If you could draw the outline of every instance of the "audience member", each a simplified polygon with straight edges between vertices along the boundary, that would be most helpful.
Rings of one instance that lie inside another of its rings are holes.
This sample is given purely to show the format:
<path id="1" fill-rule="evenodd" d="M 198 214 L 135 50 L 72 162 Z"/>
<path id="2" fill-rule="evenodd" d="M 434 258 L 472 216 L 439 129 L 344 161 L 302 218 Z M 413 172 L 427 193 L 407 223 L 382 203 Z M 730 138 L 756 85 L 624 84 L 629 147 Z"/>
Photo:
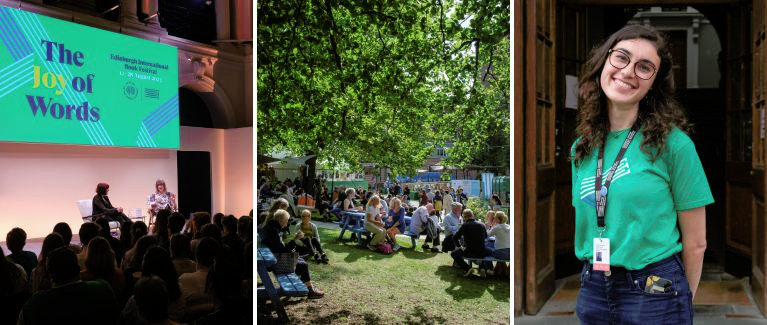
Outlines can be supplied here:
<path id="1" fill-rule="evenodd" d="M 412 233 L 421 235 L 425 233 L 426 238 L 422 247 L 423 251 L 439 252 L 439 250 L 436 246 L 440 246 L 439 235 L 435 225 L 429 225 L 429 223 L 433 223 L 435 221 L 430 217 L 435 211 L 433 205 L 428 203 L 419 207 L 414 211 L 411 219 L 410 228 Z M 433 247 L 428 246 L 430 241 L 435 246 Z"/>
<path id="2" fill-rule="evenodd" d="M 130 247 L 133 247 L 138 240 L 140 238 L 144 236 L 148 235 L 148 226 L 142 221 L 137 221 L 132 224 L 130 232 L 131 234 L 131 242 Z"/>
<path id="3" fill-rule="evenodd" d="M 181 298 L 182 293 L 177 280 L 178 278 L 168 251 L 161 247 L 157 246 L 153 246 L 146 251 L 143 260 L 140 278 L 155 276 L 159 277 L 164 282 L 169 294 L 169 302 L 167 310 L 169 319 L 178 322 L 183 318 L 184 310 L 184 302 Z M 146 320 L 141 317 L 136 304 L 135 291 L 124 307 L 120 316 L 120 323 L 129 325 L 136 324 L 146 324 Z M 152 238 L 151 236 L 145 237 Z"/>
<path id="4" fill-rule="evenodd" d="M 450 194 L 448 190 L 447 191 L 446 189 L 442 195 L 442 199 L 443 205 L 442 203 L 443 210 L 443 214 L 445 215 L 449 214 L 452 210 L 453 198 Z M 444 252 L 444 248 L 443 246 L 443 250 Z"/>
<path id="5" fill-rule="evenodd" d="M 232 249 L 233 252 L 237 258 L 236 260 L 238 265 L 242 265 L 243 261 L 242 257 L 243 247 L 243 243 L 242 239 L 238 236 L 237 231 L 238 222 L 236 218 L 232 215 L 228 215 L 223 218 L 222 223 L 222 243 Z"/>
<path id="6" fill-rule="evenodd" d="M 173 212 L 169 218 L 168 226 L 171 237 L 172 235 L 181 233 L 186 223 L 185 217 L 179 212 Z"/>
<path id="7" fill-rule="evenodd" d="M 27 277 L 31 274 L 32 270 L 37 266 L 38 262 L 37 256 L 34 252 L 28 251 L 24 251 L 23 249 L 26 244 L 27 234 L 23 229 L 16 227 L 8 231 L 6 238 L 6 245 L 11 253 L 6 257 L 13 262 L 20 265 L 24 268 Z"/>
<path id="8" fill-rule="evenodd" d="M 203 226 L 211 223 L 211 215 L 207 212 L 195 212 L 190 222 L 190 226 L 189 231 L 192 239 L 196 239 L 200 238 L 200 232 Z"/>
<path id="9" fill-rule="evenodd" d="M 295 204 L 296 201 L 288 185 L 283 184 L 283 185 L 277 189 L 282 193 L 279 197 L 285 199 L 287 203 L 288 201 L 289 207 L 287 210 L 292 218 L 298 218 L 299 212 Z"/>
<path id="10" fill-rule="evenodd" d="M 473 213 L 470 209 L 464 209 L 463 216 L 464 222 L 454 235 L 453 240 L 456 248 L 451 254 L 454 260 L 454 265 L 466 272 L 465 276 L 470 274 L 475 270 L 464 261 L 464 257 L 481 258 L 492 254 L 492 250 L 485 246 L 485 240 L 487 237 L 487 233 L 483 225 L 477 222 Z M 486 276 L 486 270 L 491 267 L 490 263 L 483 262 L 479 269 L 479 276 Z M 458 241 L 463 237 L 463 245 Z"/>
<path id="11" fill-rule="evenodd" d="M 50 274 L 53 284 L 51 289 L 37 292 L 25 303 L 19 316 L 18 324 L 60 324 L 97 325 L 117 323 L 118 317 L 120 311 L 118 301 L 111 287 L 104 280 L 81 281 L 79 277 L 80 268 L 79 268 L 76 254 L 64 246 L 51 251 L 46 260 L 46 267 Z"/>
<path id="12" fill-rule="evenodd" d="M 492 206 L 492 210 L 496 211 L 500 211 L 502 209 L 503 203 L 500 198 L 497 194 L 493 194 L 491 200 L 493 204 Z"/>
<path id="13" fill-rule="evenodd" d="M 301 211 L 301 223 L 298 223 L 295 228 L 295 232 L 298 233 L 299 231 L 303 232 L 304 237 L 300 240 L 302 245 L 297 245 L 297 251 L 302 255 L 306 255 L 308 254 L 313 255 L 314 260 L 319 263 L 321 262 L 328 263 L 328 259 L 324 251 L 321 246 L 319 234 L 317 226 L 311 222 L 311 213 L 307 208 Z"/>
<path id="14" fill-rule="evenodd" d="M 124 222 L 120 227 L 120 237 L 119 239 L 123 250 L 126 251 L 132 248 L 132 235 L 131 230 L 134 222 L 130 221 L 128 222 Z"/>
<path id="15" fill-rule="evenodd" d="M 145 320 L 147 325 L 178 325 L 179 323 L 173 321 L 168 318 L 169 294 L 164 281 L 155 275 L 148 277 L 142 277 L 136 284 L 134 291 L 134 298 L 138 313 L 141 318 Z"/>
<path id="16" fill-rule="evenodd" d="M 354 200 L 356 197 L 356 193 L 355 189 L 350 187 L 351 188 L 347 188 L 345 192 L 346 196 L 342 204 L 341 210 L 345 211 L 361 211 L 362 208 L 356 208 L 354 204 Z"/>
<path id="17" fill-rule="evenodd" d="M 122 270 L 118 269 L 116 264 L 115 255 L 108 241 L 104 237 L 98 236 L 91 240 L 84 251 L 86 256 L 85 259 L 85 268 L 80 273 L 80 279 L 84 281 L 89 280 L 102 279 L 109 283 L 117 297 L 122 297 L 125 289 L 125 279 Z"/>
<path id="18" fill-rule="evenodd" d="M 59 222 L 53 227 L 53 232 L 58 233 L 62 238 L 64 242 L 65 246 L 69 247 L 72 250 L 78 255 L 81 251 L 81 246 L 71 244 L 72 234 L 73 236 L 72 230 L 68 224 L 64 222 Z"/>
<path id="19" fill-rule="evenodd" d="M 445 233 L 445 237 L 442 243 L 442 252 L 451 252 L 455 249 L 454 240 L 453 242 L 454 235 L 458 230 L 462 222 L 461 217 L 461 211 L 463 207 L 461 203 L 457 202 L 453 202 L 451 205 L 451 211 L 445 217 L 442 224 L 442 229 L 443 227 Z M 451 195 L 446 195 L 447 198 Z"/>
<path id="20" fill-rule="evenodd" d="M 186 235 L 180 234 L 174 234 L 171 238 L 170 251 L 172 260 L 178 276 L 184 273 L 193 273 L 196 269 L 196 262 L 191 258 L 192 256 L 190 245 L 190 240 Z"/>
<path id="21" fill-rule="evenodd" d="M 81 244 L 82 250 L 80 254 L 77 254 L 78 262 L 82 270 L 84 267 L 85 255 L 85 251 L 90 240 L 95 237 L 100 235 L 101 227 L 96 223 L 89 222 L 82 224 L 79 230 L 79 237 Z"/>
<path id="22" fill-rule="evenodd" d="M 254 324 L 252 318 L 252 302 L 242 298 L 240 289 L 241 284 L 236 276 L 239 272 L 234 261 L 219 258 L 209 272 L 207 279 L 207 291 L 212 297 L 213 301 L 214 311 L 196 321 L 194 325 L 217 325 L 221 324 L 242 325 L 246 325 Z"/>
<path id="23" fill-rule="evenodd" d="M 429 200 L 425 190 L 421 190 L 419 193 L 419 206 L 424 206 L 429 203 Z"/>
<path id="24" fill-rule="evenodd" d="M 26 273 L 21 265 L 14 263 L 6 258 L 4 250 L 0 247 L 0 301 L 2 308 L 0 308 L 0 324 L 15 324 L 17 320 L 22 307 L 24 303 L 28 298 L 29 294 L 26 289 L 27 281 L 27 277 Z"/>
<path id="25" fill-rule="evenodd" d="M 215 214 L 214 215 L 212 219 L 212 223 L 217 226 L 217 227 L 222 228 L 222 221 L 225 215 L 223 213 L 219 212 Z"/>
<path id="26" fill-rule="evenodd" d="M 141 268 L 146 251 L 151 247 L 157 245 L 157 239 L 152 236 L 145 235 L 137 240 L 136 243 L 125 255 L 121 267 L 125 274 L 126 280 L 133 279 L 133 272 L 139 272 Z M 129 280 L 125 283 L 131 282 Z"/>
<path id="27" fill-rule="evenodd" d="M 203 237 L 200 241 L 196 254 L 197 268 L 195 272 L 182 274 L 178 279 L 182 294 L 181 298 L 185 304 L 184 319 L 188 320 L 196 318 L 209 312 L 213 309 L 211 298 L 205 292 L 206 278 L 210 269 L 218 255 L 219 249 L 219 243 L 208 237 Z"/>
<path id="28" fill-rule="evenodd" d="M 60 235 L 54 232 L 46 236 L 43 242 L 37 266 L 33 271 L 29 279 L 29 288 L 31 293 L 32 293 L 42 290 L 50 289 L 52 285 L 49 273 L 46 268 L 46 259 L 50 252 L 61 247 L 68 247 Z"/>
<path id="29" fill-rule="evenodd" d="M 237 224 L 237 233 L 241 240 L 242 239 L 244 243 L 245 241 L 246 233 L 250 231 L 252 235 L 253 222 L 253 218 L 249 216 L 244 216 L 240 218 L 239 217 Z"/>
<path id="30" fill-rule="evenodd" d="M 295 249 L 296 243 L 304 237 L 302 232 L 297 232 L 291 241 L 286 244 L 283 241 L 281 231 L 287 227 L 289 218 L 289 213 L 284 210 L 277 210 L 274 214 L 274 219 L 269 221 L 261 230 L 261 241 L 274 254 L 291 252 Z M 308 268 L 308 263 L 300 257 L 296 266 L 296 273 L 306 285 L 309 290 L 309 298 L 314 299 L 324 297 L 324 293 L 313 285 Z"/>
<path id="31" fill-rule="evenodd" d="M 486 229 L 486 231 L 489 231 L 492 227 L 496 225 L 497 223 L 494 217 L 496 212 L 492 210 L 488 210 L 486 214 L 485 221 L 484 225 Z"/>
<path id="32" fill-rule="evenodd" d="M 153 236 L 157 237 L 159 246 L 169 250 L 170 240 L 169 219 L 172 212 L 167 209 L 162 209 L 157 212 L 153 226 L 152 233 Z"/>
<path id="33" fill-rule="evenodd" d="M 99 235 L 106 240 L 109 244 L 114 255 L 114 258 L 118 266 L 121 262 L 125 253 L 125 250 L 122 243 L 119 239 L 113 237 L 109 227 L 109 223 L 106 219 L 102 218 L 97 218 L 96 223 L 101 227 Z"/>

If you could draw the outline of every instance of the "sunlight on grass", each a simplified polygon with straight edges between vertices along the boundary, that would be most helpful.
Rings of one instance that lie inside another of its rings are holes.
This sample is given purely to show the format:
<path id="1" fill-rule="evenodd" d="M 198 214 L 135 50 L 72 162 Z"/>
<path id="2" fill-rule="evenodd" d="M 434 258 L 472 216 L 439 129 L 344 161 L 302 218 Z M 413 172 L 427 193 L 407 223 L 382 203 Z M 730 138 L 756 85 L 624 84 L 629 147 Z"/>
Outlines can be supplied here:
<path id="1" fill-rule="evenodd" d="M 402 248 L 391 255 L 385 255 L 357 246 L 346 233 L 343 240 L 338 240 L 339 230 L 319 228 L 323 245 L 331 264 L 317 264 L 309 261 L 311 275 L 318 287 L 325 291 L 325 297 L 317 300 L 292 299 L 286 305 L 286 309 L 294 323 L 303 324 L 333 323 L 354 324 L 510 324 L 510 279 L 484 278 L 474 276 L 464 277 L 460 270 L 452 267 L 452 258 L 446 253 L 424 253 L 421 248 L 423 237 L 418 243 L 416 250 L 411 249 L 410 238 L 398 235 L 398 241 Z"/>

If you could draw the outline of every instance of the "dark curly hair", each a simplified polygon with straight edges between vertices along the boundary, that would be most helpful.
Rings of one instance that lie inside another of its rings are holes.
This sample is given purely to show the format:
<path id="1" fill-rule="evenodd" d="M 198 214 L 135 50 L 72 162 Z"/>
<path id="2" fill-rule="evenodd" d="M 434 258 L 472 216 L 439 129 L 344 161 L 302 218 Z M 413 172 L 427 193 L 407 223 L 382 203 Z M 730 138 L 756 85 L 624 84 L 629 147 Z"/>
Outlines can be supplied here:
<path id="1" fill-rule="evenodd" d="M 688 133 L 691 129 L 684 112 L 674 97 L 675 88 L 672 69 L 672 59 L 665 37 L 652 27 L 637 25 L 628 25 L 613 34 L 600 46 L 591 51 L 590 58 L 583 67 L 582 77 L 579 82 L 579 110 L 576 134 L 580 139 L 575 146 L 575 156 L 571 157 L 577 165 L 592 152 L 604 144 L 604 140 L 610 130 L 607 99 L 599 84 L 599 80 L 610 50 L 621 40 L 643 39 L 652 43 L 657 49 L 657 53 L 661 60 L 655 80 L 645 97 L 640 101 L 638 114 L 636 122 L 641 129 L 644 138 L 640 145 L 641 150 L 654 161 L 662 151 L 668 134 L 674 126 Z"/>

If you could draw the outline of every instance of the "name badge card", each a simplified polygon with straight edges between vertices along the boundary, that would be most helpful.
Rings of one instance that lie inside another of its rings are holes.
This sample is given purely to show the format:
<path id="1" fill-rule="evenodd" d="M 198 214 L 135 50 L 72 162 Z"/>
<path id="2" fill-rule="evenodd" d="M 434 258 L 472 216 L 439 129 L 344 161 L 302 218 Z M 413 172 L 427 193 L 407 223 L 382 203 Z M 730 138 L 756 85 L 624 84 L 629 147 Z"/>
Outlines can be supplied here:
<path id="1" fill-rule="evenodd" d="M 610 271 L 610 242 L 609 238 L 594 238 L 594 255 L 593 270 L 604 271 Z"/>

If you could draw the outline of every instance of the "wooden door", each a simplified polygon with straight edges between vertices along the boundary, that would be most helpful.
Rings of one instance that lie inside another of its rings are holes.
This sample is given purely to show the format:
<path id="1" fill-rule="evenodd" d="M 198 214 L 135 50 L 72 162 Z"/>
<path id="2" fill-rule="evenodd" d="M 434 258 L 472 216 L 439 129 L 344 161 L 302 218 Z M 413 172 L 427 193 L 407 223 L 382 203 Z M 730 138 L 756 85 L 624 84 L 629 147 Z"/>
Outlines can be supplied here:
<path id="1" fill-rule="evenodd" d="M 766 34 L 765 27 L 767 11 L 765 7 L 765 2 L 761 0 L 755 0 L 753 4 L 752 31 L 750 39 L 753 47 L 753 84 L 751 88 L 752 102 L 751 108 L 752 132 L 752 182 L 753 198 L 752 245 L 752 255 L 751 286 L 754 299 L 763 315 L 767 310 L 767 291 L 765 281 L 765 274 L 767 270 L 767 258 L 765 258 L 765 251 L 767 227 L 765 220 L 765 172 L 764 163 L 765 141 L 764 127 L 765 121 L 765 65 L 767 53 L 765 49 Z"/>
<path id="2" fill-rule="evenodd" d="M 726 94 L 726 149 L 725 175 L 726 219 L 725 241 L 726 247 L 726 271 L 739 276 L 747 275 L 752 252 L 752 205 L 753 201 L 752 178 L 752 124 L 751 99 L 752 95 L 751 48 L 751 9 L 744 5 L 734 4 L 729 7 L 727 21 L 728 31 L 725 49 L 725 66 Z M 739 266 L 746 265 L 746 270 Z"/>
<path id="3" fill-rule="evenodd" d="M 516 132 L 523 131 L 515 137 L 515 148 L 523 148 L 522 152 L 515 150 L 515 163 L 520 162 L 516 167 L 515 194 L 520 199 L 521 207 L 515 209 L 515 263 L 522 269 L 515 269 L 515 295 L 523 291 L 522 305 L 515 305 L 516 314 L 522 310 L 529 314 L 536 314 L 554 291 L 554 243 L 555 167 L 554 132 L 556 86 L 555 79 L 555 33 L 555 0 L 525 1 L 517 0 L 514 5 L 522 14 L 518 25 L 521 29 L 521 65 L 514 65 L 520 69 L 515 72 L 516 93 L 521 95 L 515 103 Z"/>

